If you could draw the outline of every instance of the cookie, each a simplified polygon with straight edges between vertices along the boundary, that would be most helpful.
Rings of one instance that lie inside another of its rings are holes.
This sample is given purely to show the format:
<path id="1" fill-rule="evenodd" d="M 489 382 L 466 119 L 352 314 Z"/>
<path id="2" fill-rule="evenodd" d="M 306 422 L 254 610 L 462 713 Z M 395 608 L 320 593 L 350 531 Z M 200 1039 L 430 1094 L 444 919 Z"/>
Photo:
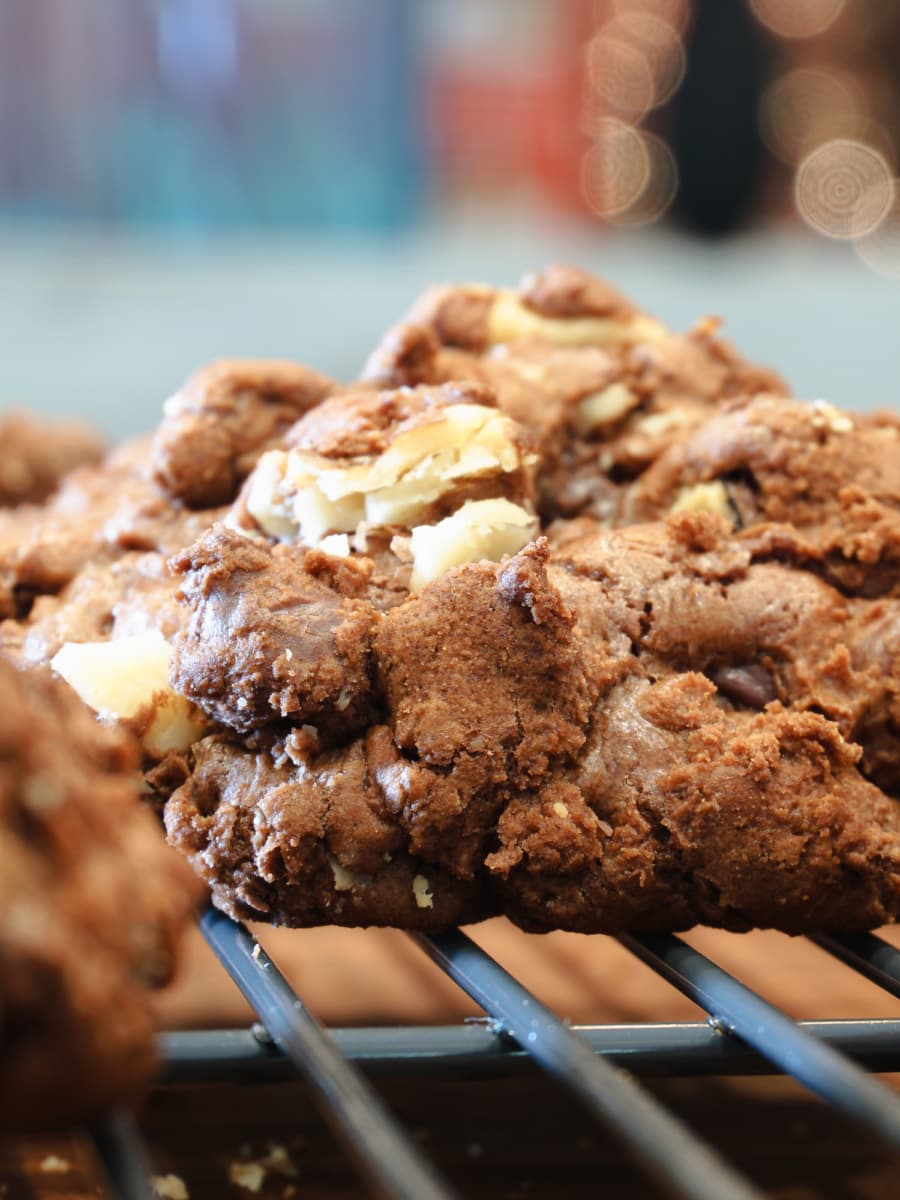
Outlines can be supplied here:
<path id="1" fill-rule="evenodd" d="M 428 930 L 503 913 L 530 930 L 681 929 L 700 922 L 729 928 L 862 929 L 897 916 L 898 601 L 882 582 L 891 555 L 847 531 L 850 500 L 832 486 L 848 472 L 838 446 L 850 438 L 861 463 L 876 444 L 888 455 L 896 423 L 886 416 L 855 421 L 821 405 L 812 410 L 779 395 L 775 377 L 743 362 L 706 321 L 685 337 L 672 334 L 605 285 L 571 269 L 551 268 L 512 291 L 471 286 L 433 290 L 383 342 L 359 383 L 344 390 L 287 365 L 217 367 L 188 386 L 154 438 L 71 480 L 23 539 L 0 552 L 11 617 L 0 628 L 0 641 L 24 663 L 51 662 L 101 717 L 126 723 L 142 740 L 147 798 L 163 811 L 168 836 L 211 887 L 215 903 L 238 917 L 288 925 L 381 924 Z M 858 485 L 886 523 L 890 499 L 860 467 Z M 689 449 L 717 428 L 722 468 L 712 451 Z M 812 478 L 816 454 L 823 455 L 822 485 Z"/>
<path id="2" fill-rule="evenodd" d="M 5 1129 L 91 1120 L 108 1106 L 132 1100 L 148 1082 L 154 1069 L 154 1026 L 150 994 L 171 978 L 179 938 L 200 899 L 200 885 L 176 854 L 165 845 L 153 816 L 140 804 L 138 764 L 133 743 L 117 731 L 102 728 L 69 689 L 44 671 L 20 672 L 0 658 L 4 703 L 0 712 L 0 835 L 3 866 L 0 882 L 0 1123 Z"/>
<path id="3" fill-rule="evenodd" d="M 886 602 L 847 598 L 816 575 L 783 563 L 760 561 L 714 516 L 689 512 L 655 525 L 591 534 L 553 552 L 541 541 L 499 564 L 479 562 L 457 568 L 386 611 L 369 606 L 367 699 L 356 692 L 343 743 L 333 725 L 333 692 L 303 688 L 304 708 L 266 722 L 250 746 L 231 735 L 200 741 L 187 751 L 186 777 L 165 808 L 169 837 L 191 857 L 226 911 L 284 924 L 378 922 L 441 929 L 462 885 L 484 906 L 465 909 L 466 919 L 501 911 L 531 931 L 559 928 L 590 932 L 686 928 L 699 922 L 737 930 L 769 924 L 788 931 L 867 928 L 895 918 L 900 900 L 900 814 L 893 799 L 868 778 L 879 747 L 868 745 L 867 725 L 881 710 L 883 690 L 858 634 Z M 314 662 L 305 663 L 303 639 L 292 646 L 299 680 L 320 669 L 318 647 L 340 637 L 347 613 L 316 596 L 310 607 L 332 624 L 308 643 Z M 270 552 L 253 587 L 276 594 L 289 570 L 301 594 L 305 563 Z M 183 586 L 195 612 L 217 601 L 201 570 Z M 354 793 L 379 833 L 370 835 L 342 794 L 351 770 L 360 781 Z M 384 908 L 401 866 L 410 888 L 397 910 Z M 227 561 L 224 533 L 207 537 L 210 561 Z M 232 765 L 209 779 L 209 755 L 232 757 Z"/>
<path id="4" fill-rule="evenodd" d="M 87 424 L 76 421 L 46 421 L 26 412 L 15 410 L 0 415 L 0 507 L 39 503 L 55 491 L 64 477 L 77 466 L 99 462 L 104 452 L 103 438 Z"/>

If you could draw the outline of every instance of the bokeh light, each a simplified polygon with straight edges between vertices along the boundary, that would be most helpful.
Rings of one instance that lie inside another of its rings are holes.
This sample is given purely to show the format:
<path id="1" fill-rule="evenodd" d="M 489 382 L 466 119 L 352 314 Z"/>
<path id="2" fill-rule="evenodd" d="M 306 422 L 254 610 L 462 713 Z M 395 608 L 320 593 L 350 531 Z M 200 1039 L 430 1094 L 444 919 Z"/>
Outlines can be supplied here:
<path id="1" fill-rule="evenodd" d="M 749 0 L 750 6 L 759 21 L 776 35 L 787 38 L 809 38 L 821 33 L 831 26 L 845 7 L 846 0 Z"/>
<path id="2" fill-rule="evenodd" d="M 894 180 L 894 201 L 890 208 L 874 230 L 865 236 L 857 238 L 854 242 L 854 249 L 862 261 L 874 271 L 889 278 L 900 280 L 900 181 Z"/>
<path id="3" fill-rule="evenodd" d="M 795 180 L 795 202 L 800 215 L 810 225 L 827 236 L 839 239 L 861 238 L 873 232 L 886 217 L 894 200 L 894 180 L 886 158 L 870 145 L 849 139 L 835 139 L 820 146 L 805 158 L 798 169 Z"/>
<path id="4" fill-rule="evenodd" d="M 824 141 L 839 138 L 855 140 L 860 139 L 866 127 L 868 116 L 863 90 L 848 73 L 822 68 L 801 67 L 779 76 L 767 88 L 760 101 L 759 123 L 762 138 L 769 151 L 783 162 L 794 165 Z"/>
<path id="5" fill-rule="evenodd" d="M 690 13 L 690 0 L 615 0 L 614 7 L 618 14 L 645 14 L 665 23 L 679 34 L 683 34 L 688 24 Z M 609 7 L 605 0 L 602 6 L 604 10 Z"/>
<path id="6" fill-rule="evenodd" d="M 647 163 L 647 171 L 643 188 L 633 202 L 617 213 L 610 215 L 609 219 L 612 224 L 634 226 L 652 223 L 660 219 L 674 201 L 678 188 L 678 171 L 674 156 L 668 144 L 655 135 L 639 130 Z"/>
<path id="7" fill-rule="evenodd" d="M 683 80 L 686 64 L 686 55 L 683 41 L 678 30 L 670 22 L 648 12 L 634 11 L 624 11 L 611 20 L 606 27 L 610 35 L 627 44 L 641 54 L 649 70 L 653 83 L 653 95 L 650 107 L 657 107 L 671 98 Z"/>
<path id="8" fill-rule="evenodd" d="M 590 96 L 589 112 L 611 109 L 624 116 L 639 118 L 653 106 L 655 93 L 654 79 L 647 57 L 640 49 L 606 26 L 591 38 L 587 50 L 587 78 Z"/>
<path id="9" fill-rule="evenodd" d="M 586 203 L 593 212 L 604 217 L 613 217 L 625 212 L 639 201 L 648 183 L 651 167 L 645 137 L 638 129 L 615 118 L 608 117 L 597 123 L 594 143 L 584 155 L 581 168 L 581 190 Z"/>

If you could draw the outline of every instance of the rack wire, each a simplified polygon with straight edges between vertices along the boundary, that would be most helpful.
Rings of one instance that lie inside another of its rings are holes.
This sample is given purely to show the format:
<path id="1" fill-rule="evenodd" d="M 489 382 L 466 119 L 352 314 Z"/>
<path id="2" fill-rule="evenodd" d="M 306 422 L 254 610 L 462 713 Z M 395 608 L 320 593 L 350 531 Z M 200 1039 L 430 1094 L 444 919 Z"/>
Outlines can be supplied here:
<path id="1" fill-rule="evenodd" d="M 411 935 L 420 948 L 480 1005 L 488 1017 L 456 1026 L 323 1030 L 249 931 L 211 908 L 200 922 L 206 938 L 261 1019 L 252 1029 L 170 1033 L 162 1036 L 163 1082 L 183 1084 L 215 1081 L 274 1082 L 301 1075 L 308 1081 L 325 1115 L 347 1147 L 361 1176 L 377 1194 L 393 1197 L 446 1197 L 454 1194 L 385 1107 L 365 1076 L 385 1073 L 500 1074 L 539 1070 L 556 1078 L 631 1151 L 637 1165 L 678 1196 L 738 1200 L 762 1194 L 642 1086 L 638 1079 L 649 1076 L 785 1073 L 872 1132 L 894 1151 L 900 1150 L 900 1097 L 866 1072 L 900 1070 L 900 1019 L 795 1022 L 681 939 L 667 935 L 620 938 L 623 945 L 707 1011 L 709 1021 L 572 1027 L 558 1018 L 460 930 L 433 937 Z M 132 1127 L 119 1115 L 95 1132 L 95 1143 L 121 1200 L 147 1200 L 145 1157 Z M 900 952 L 876 935 L 820 935 L 810 940 L 891 993 L 900 997 Z"/>

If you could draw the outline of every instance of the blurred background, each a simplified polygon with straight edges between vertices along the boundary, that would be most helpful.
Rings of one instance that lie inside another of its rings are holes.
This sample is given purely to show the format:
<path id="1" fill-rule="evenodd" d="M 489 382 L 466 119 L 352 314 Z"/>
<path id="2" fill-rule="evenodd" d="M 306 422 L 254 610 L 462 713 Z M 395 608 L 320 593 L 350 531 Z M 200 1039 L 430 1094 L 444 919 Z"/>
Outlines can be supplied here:
<path id="1" fill-rule="evenodd" d="M 900 402 L 900 0 L 289 0 L 0 0 L 0 403 L 21 403 L 47 413 L 81 412 L 118 437 L 154 425 L 162 401 L 194 366 L 220 354 L 298 357 L 329 373 L 351 379 L 379 335 L 429 282 L 451 278 L 509 282 L 550 259 L 568 260 L 607 276 L 677 328 L 710 311 L 726 316 L 726 331 L 748 355 L 784 371 L 799 393 L 859 408 Z"/>

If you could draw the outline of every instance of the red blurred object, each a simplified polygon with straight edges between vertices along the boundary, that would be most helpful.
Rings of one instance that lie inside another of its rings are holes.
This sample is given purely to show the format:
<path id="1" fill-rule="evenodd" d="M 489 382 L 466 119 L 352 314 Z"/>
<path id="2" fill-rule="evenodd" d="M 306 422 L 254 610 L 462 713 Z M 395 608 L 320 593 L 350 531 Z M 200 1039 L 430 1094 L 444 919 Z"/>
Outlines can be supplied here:
<path id="1" fill-rule="evenodd" d="M 579 192 L 579 164 L 587 142 L 578 127 L 582 100 L 582 60 L 586 31 L 590 28 L 592 5 L 586 0 L 564 5 L 499 4 L 492 20 L 473 17 L 474 6 L 463 4 L 456 10 L 463 25 L 472 18 L 467 34 L 436 46 L 427 79 L 430 142 L 442 199 L 453 201 L 460 197 L 524 199 L 563 212 L 584 211 Z"/>

